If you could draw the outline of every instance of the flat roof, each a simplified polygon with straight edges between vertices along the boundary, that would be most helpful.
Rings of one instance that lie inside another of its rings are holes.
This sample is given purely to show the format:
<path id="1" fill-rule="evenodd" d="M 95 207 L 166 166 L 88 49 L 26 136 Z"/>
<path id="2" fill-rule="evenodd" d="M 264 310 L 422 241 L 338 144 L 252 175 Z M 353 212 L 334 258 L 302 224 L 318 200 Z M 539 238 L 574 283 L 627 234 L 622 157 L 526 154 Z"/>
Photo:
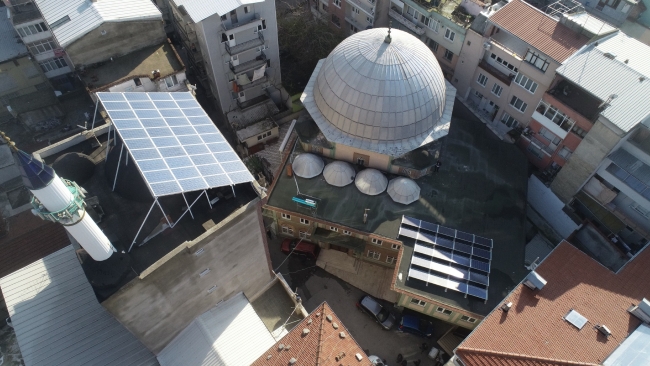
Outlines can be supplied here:
<path id="1" fill-rule="evenodd" d="M 521 284 L 502 301 L 514 304 L 507 313 L 497 307 L 470 335 L 457 349 L 456 353 L 467 366 L 515 364 L 525 366 L 579 364 L 599 365 L 637 329 L 642 322 L 627 309 L 637 304 L 650 293 L 650 250 L 645 249 L 617 273 L 611 271 L 569 243 L 564 241 L 534 270 L 548 282 L 541 290 L 533 290 Z M 564 319 L 572 309 L 587 319 L 589 324 L 579 329 Z M 611 336 L 607 337 L 594 327 L 603 324 L 611 331 Z"/>
<path id="2" fill-rule="evenodd" d="M 27 56 L 28 52 L 26 46 L 21 42 L 17 42 L 21 39 L 16 32 L 10 19 L 4 14 L 0 14 L 0 39 L 0 62 L 4 62 L 22 56 Z M 0 10 L 7 9 L 0 6 Z"/>
<path id="3" fill-rule="evenodd" d="M 434 286 L 425 286 L 410 282 L 405 283 L 413 248 L 405 243 L 398 271 L 403 272 L 402 281 L 397 280 L 395 284 L 397 289 L 428 297 L 455 307 L 486 315 L 524 276 L 525 239 L 524 230 L 527 182 L 527 162 L 521 151 L 514 146 L 493 138 L 484 125 L 479 121 L 460 103 L 456 103 L 449 133 L 443 140 L 440 158 L 442 165 L 440 171 L 415 180 L 421 188 L 420 200 L 408 205 L 397 204 L 384 192 L 376 196 L 361 195 L 354 184 L 339 188 L 328 185 L 321 175 L 311 179 L 295 178 L 302 194 L 318 199 L 318 208 L 314 213 L 297 205 L 291 198 L 297 195 L 295 179 L 284 174 L 285 162 L 268 199 L 267 205 L 339 224 L 357 230 L 393 239 L 397 238 L 402 215 L 438 223 L 460 230 L 493 239 L 494 244 L 489 298 L 487 302 L 438 289 Z M 367 225 L 362 222 L 365 208 L 369 208 Z M 293 154 L 302 152 L 300 144 L 296 144 Z M 322 158 L 327 164 L 333 160 Z"/>
<path id="4" fill-rule="evenodd" d="M 185 66 L 173 46 L 166 42 L 159 45 L 147 47 L 124 56 L 116 58 L 111 62 L 108 62 L 100 66 L 92 68 L 87 68 L 82 76 L 82 80 L 91 91 L 99 91 L 106 88 L 110 85 L 117 82 L 124 82 L 137 77 L 144 78 L 150 78 L 153 70 L 160 70 L 161 77 L 164 77 L 184 70 Z"/>
<path id="5" fill-rule="evenodd" d="M 278 125 L 269 118 L 257 122 L 236 131 L 239 141 L 242 142 L 249 138 L 260 134 L 266 131 L 268 131 L 277 126 Z"/>

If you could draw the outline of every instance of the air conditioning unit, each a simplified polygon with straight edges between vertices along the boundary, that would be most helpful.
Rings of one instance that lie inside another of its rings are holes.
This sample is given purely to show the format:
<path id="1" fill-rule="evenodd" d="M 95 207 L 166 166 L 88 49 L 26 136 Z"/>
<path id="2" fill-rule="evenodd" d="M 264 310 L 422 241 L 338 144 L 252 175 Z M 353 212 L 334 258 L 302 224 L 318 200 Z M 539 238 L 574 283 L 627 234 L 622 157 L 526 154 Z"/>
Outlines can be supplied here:
<path id="1" fill-rule="evenodd" d="M 491 48 L 491 44 L 489 42 L 485 42 L 483 45 L 483 47 L 485 50 L 489 50 Z"/>
<path id="2" fill-rule="evenodd" d="M 534 271 L 531 271 L 526 277 L 523 282 L 523 284 L 533 290 L 540 290 L 544 287 L 547 282 L 547 281 Z"/>
<path id="3" fill-rule="evenodd" d="M 645 323 L 650 323 L 650 302 L 644 297 L 641 302 L 636 306 L 632 306 L 627 310 Z"/>

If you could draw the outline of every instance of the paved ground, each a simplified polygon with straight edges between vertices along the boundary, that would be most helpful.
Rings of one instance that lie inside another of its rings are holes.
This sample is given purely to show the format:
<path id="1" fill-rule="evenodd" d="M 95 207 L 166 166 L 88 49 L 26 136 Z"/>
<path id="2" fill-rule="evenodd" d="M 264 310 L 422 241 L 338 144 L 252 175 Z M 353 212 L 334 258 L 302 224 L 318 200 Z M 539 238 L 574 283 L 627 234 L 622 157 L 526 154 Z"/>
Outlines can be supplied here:
<path id="1" fill-rule="evenodd" d="M 293 289 L 297 289 L 298 294 L 302 297 L 305 308 L 310 312 L 326 300 L 351 334 L 364 350 L 387 360 L 389 365 L 395 365 L 397 356 L 400 352 L 409 362 L 409 366 L 414 364 L 410 361 L 422 360 L 421 366 L 433 365 L 433 361 L 420 352 L 419 347 L 424 341 L 431 346 L 452 326 L 433 318 L 435 332 L 431 339 L 423 339 L 410 334 L 400 333 L 395 330 L 385 331 L 368 316 L 356 310 L 356 303 L 365 293 L 317 267 L 314 261 L 294 256 L 288 257 L 279 250 L 281 239 L 275 237 L 268 243 L 273 267 L 282 274 Z M 395 309 L 391 303 L 383 302 L 386 306 L 397 313 L 402 309 Z"/>

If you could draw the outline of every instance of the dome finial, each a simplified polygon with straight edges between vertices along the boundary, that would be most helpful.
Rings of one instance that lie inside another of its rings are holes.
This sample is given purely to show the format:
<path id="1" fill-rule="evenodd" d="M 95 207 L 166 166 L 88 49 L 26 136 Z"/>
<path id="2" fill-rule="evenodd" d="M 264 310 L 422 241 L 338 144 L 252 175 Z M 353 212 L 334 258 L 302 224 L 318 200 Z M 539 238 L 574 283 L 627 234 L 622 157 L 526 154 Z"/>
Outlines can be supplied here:
<path id="1" fill-rule="evenodd" d="M 391 43 L 391 39 L 392 40 L 390 35 L 391 31 L 392 21 L 393 20 L 389 21 L 388 33 L 384 40 L 385 43 Z"/>
<path id="2" fill-rule="evenodd" d="M 0 131 L 0 136 L 5 140 L 7 144 L 13 152 L 17 152 L 18 150 L 16 147 L 14 142 L 10 140 L 10 138 L 2 131 Z"/>

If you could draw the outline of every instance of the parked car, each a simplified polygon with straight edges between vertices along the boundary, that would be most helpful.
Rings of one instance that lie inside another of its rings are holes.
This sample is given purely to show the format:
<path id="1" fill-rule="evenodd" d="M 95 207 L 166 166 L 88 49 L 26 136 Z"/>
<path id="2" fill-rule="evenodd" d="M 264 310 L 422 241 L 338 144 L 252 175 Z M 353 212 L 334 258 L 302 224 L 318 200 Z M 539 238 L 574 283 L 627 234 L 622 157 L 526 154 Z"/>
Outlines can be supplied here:
<path id="1" fill-rule="evenodd" d="M 388 366 L 388 365 L 384 363 L 382 359 L 379 357 L 374 355 L 370 355 L 369 357 L 368 355 L 368 360 L 370 361 L 372 365 L 377 366 Z"/>
<path id="2" fill-rule="evenodd" d="M 291 254 L 295 255 L 304 256 L 316 260 L 320 251 L 320 247 L 316 244 L 302 240 L 294 239 L 283 239 L 281 246 L 281 251 L 286 254 Z"/>
<path id="3" fill-rule="evenodd" d="M 375 299 L 368 295 L 366 295 L 356 304 L 359 310 L 368 314 L 374 318 L 384 329 L 389 330 L 392 328 L 396 321 L 395 316 L 386 309 Z"/>
<path id="4" fill-rule="evenodd" d="M 404 314 L 401 319 L 399 323 L 398 330 L 402 332 L 406 332 L 414 334 L 421 337 L 431 337 L 433 333 L 433 326 L 431 322 L 420 318 L 417 316 L 409 314 Z"/>

